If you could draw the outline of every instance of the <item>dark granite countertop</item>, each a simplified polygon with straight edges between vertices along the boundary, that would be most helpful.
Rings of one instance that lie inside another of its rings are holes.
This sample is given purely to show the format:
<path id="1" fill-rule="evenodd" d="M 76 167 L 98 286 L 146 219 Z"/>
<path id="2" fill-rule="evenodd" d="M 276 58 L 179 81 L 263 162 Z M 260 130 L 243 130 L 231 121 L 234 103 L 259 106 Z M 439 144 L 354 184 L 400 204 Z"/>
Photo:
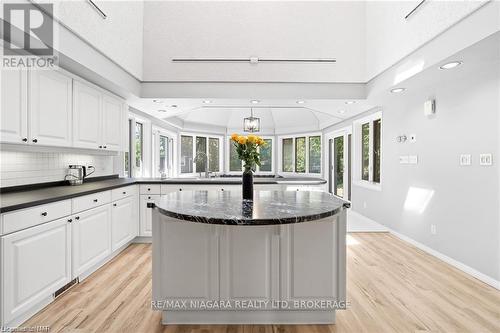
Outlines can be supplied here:
<path id="1" fill-rule="evenodd" d="M 156 203 L 152 205 L 162 214 L 174 218 L 187 221 L 210 224 L 235 225 L 269 225 L 286 224 L 313 221 L 336 215 L 349 206 L 349 203 L 335 197 L 329 193 L 316 191 L 258 191 L 254 193 L 254 201 L 242 200 L 241 191 L 191 191 L 173 192 L 164 196 Z"/>
<path id="2" fill-rule="evenodd" d="M 116 176 L 102 177 L 97 180 L 90 179 L 82 185 L 75 186 L 63 185 L 63 182 L 22 186 L 14 188 L 4 188 L 0 189 L 0 213 L 6 212 L 67 199 L 122 187 L 135 184 L 175 184 L 179 185 L 184 184 L 205 185 L 209 184 L 218 185 L 222 185 L 241 184 L 241 178 L 235 178 L 231 177 L 225 178 L 200 179 L 192 178 L 172 178 L 168 179 L 152 178 L 119 178 Z M 257 184 L 294 184 L 315 185 L 327 183 L 322 178 L 308 178 L 304 177 L 290 178 L 260 178 L 256 177 L 254 183 Z"/>

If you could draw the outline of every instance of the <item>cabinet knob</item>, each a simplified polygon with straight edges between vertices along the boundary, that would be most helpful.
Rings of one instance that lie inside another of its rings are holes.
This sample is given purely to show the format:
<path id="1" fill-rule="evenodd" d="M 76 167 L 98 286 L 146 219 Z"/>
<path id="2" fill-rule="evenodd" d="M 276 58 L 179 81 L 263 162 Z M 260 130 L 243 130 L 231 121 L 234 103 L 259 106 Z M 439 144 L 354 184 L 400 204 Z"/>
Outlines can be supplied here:
<path id="1" fill-rule="evenodd" d="M 121 193 L 125 195 L 126 193 L 126 191 L 124 191 Z"/>
<path id="2" fill-rule="evenodd" d="M 68 219 L 68 222 L 71 223 L 72 221 L 72 219 Z"/>
<path id="3" fill-rule="evenodd" d="M 32 141 L 33 143 L 37 143 L 38 141 L 35 137 Z"/>
<path id="4" fill-rule="evenodd" d="M 23 138 L 22 140 L 23 142 L 27 142 L 29 140 L 27 138 Z"/>
<path id="5" fill-rule="evenodd" d="M 146 190 L 150 191 L 152 189 L 149 188 Z"/>
<path id="6" fill-rule="evenodd" d="M 148 195 L 148 199 L 151 199 L 150 195 L 149 197 Z"/>
<path id="7" fill-rule="evenodd" d="M 41 215 L 43 216 L 47 216 L 47 212 L 42 212 Z"/>
<path id="8" fill-rule="evenodd" d="M 107 147 L 108 146 L 104 146 L 102 147 L 106 149 Z"/>
<path id="9" fill-rule="evenodd" d="M 79 220 L 80 218 L 81 217 L 77 216 L 76 215 L 75 220 Z"/>
<path id="10" fill-rule="evenodd" d="M 182 188 L 179 188 L 179 191 L 182 191 Z"/>
<path id="11" fill-rule="evenodd" d="M 97 203 L 98 201 L 98 199 L 95 199 L 92 201 Z"/>
<path id="12" fill-rule="evenodd" d="M 118 205 L 115 203 L 112 205 L 115 207 Z"/>

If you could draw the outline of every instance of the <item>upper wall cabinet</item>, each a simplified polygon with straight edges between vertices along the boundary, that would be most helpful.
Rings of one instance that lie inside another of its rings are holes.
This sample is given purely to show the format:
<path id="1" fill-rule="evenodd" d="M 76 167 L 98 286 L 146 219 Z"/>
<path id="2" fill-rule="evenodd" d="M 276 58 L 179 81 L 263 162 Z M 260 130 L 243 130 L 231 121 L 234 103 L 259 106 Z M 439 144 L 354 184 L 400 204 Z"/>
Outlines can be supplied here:
<path id="1" fill-rule="evenodd" d="M 71 137 L 72 111 L 72 78 L 57 71 L 47 70 L 34 70 L 30 71 L 29 112 L 30 138 L 32 143 L 43 145 L 58 146 L 71 146 L 72 136 Z"/>
<path id="2" fill-rule="evenodd" d="M 110 95 L 104 92 L 99 88 L 91 86 L 85 83 L 75 80 L 73 87 L 73 133 L 74 131 L 73 144 L 75 147 L 104 150 L 120 150 L 122 147 L 122 129 L 124 113 L 124 104 L 121 100 Z"/>
<path id="3" fill-rule="evenodd" d="M 22 143 L 28 141 L 27 124 L 27 72 L 24 70 L 0 70 L 1 82 L 1 93 L 0 104 L 1 108 L 0 135 L 1 142 Z"/>

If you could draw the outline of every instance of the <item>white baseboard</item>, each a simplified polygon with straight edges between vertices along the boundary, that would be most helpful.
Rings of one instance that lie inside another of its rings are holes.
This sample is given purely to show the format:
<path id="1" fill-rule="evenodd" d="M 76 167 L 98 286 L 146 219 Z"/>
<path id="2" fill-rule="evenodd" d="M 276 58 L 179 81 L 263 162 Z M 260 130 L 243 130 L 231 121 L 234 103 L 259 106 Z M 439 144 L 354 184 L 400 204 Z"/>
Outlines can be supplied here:
<path id="1" fill-rule="evenodd" d="M 480 272 L 473 268 L 464 264 L 423 244 L 409 237 L 402 234 L 391 229 L 386 227 L 388 232 L 389 232 L 400 239 L 409 243 L 429 254 L 451 265 L 456 268 L 489 285 L 499 290 L 500 290 L 500 281 L 493 278 L 485 274 Z M 376 222 L 358 213 L 356 213 L 371 221 Z"/>

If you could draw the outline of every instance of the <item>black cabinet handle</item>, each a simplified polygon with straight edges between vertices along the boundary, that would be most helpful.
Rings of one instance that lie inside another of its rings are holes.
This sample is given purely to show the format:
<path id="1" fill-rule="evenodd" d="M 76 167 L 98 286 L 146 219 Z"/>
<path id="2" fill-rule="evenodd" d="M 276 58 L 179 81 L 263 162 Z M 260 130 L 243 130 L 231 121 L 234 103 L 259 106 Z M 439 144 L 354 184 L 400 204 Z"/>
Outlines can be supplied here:
<path id="1" fill-rule="evenodd" d="M 151 199 L 150 195 L 149 197 L 148 195 L 148 199 Z"/>
<path id="2" fill-rule="evenodd" d="M 146 189 L 149 191 L 152 189 L 150 188 Z"/>
<path id="3" fill-rule="evenodd" d="M 81 217 L 77 216 L 76 215 L 75 220 L 79 220 L 80 218 Z"/>
<path id="4" fill-rule="evenodd" d="M 112 205 L 115 207 L 118 205 L 115 203 Z"/>
<path id="5" fill-rule="evenodd" d="M 47 216 L 47 212 L 42 212 L 41 215 L 43 216 Z"/>
<path id="6" fill-rule="evenodd" d="M 179 191 L 182 191 L 182 188 L 180 188 Z"/>
<path id="7" fill-rule="evenodd" d="M 104 147 L 101 145 L 98 147 L 102 149 Z"/>
<path id="8" fill-rule="evenodd" d="M 97 203 L 98 201 L 98 199 L 95 199 L 92 201 Z"/>
<path id="9" fill-rule="evenodd" d="M 104 146 L 102 147 L 106 149 L 107 147 L 108 146 Z"/>
<path id="10" fill-rule="evenodd" d="M 32 141 L 33 143 L 37 143 L 38 141 L 35 137 Z"/>
<path id="11" fill-rule="evenodd" d="M 22 140 L 23 142 L 27 142 L 29 140 L 27 138 L 23 138 Z"/>
<path id="12" fill-rule="evenodd" d="M 71 223 L 72 221 L 72 219 L 68 219 L 68 222 Z"/>
<path id="13" fill-rule="evenodd" d="M 126 191 L 124 191 L 121 193 L 125 195 L 126 193 Z"/>

